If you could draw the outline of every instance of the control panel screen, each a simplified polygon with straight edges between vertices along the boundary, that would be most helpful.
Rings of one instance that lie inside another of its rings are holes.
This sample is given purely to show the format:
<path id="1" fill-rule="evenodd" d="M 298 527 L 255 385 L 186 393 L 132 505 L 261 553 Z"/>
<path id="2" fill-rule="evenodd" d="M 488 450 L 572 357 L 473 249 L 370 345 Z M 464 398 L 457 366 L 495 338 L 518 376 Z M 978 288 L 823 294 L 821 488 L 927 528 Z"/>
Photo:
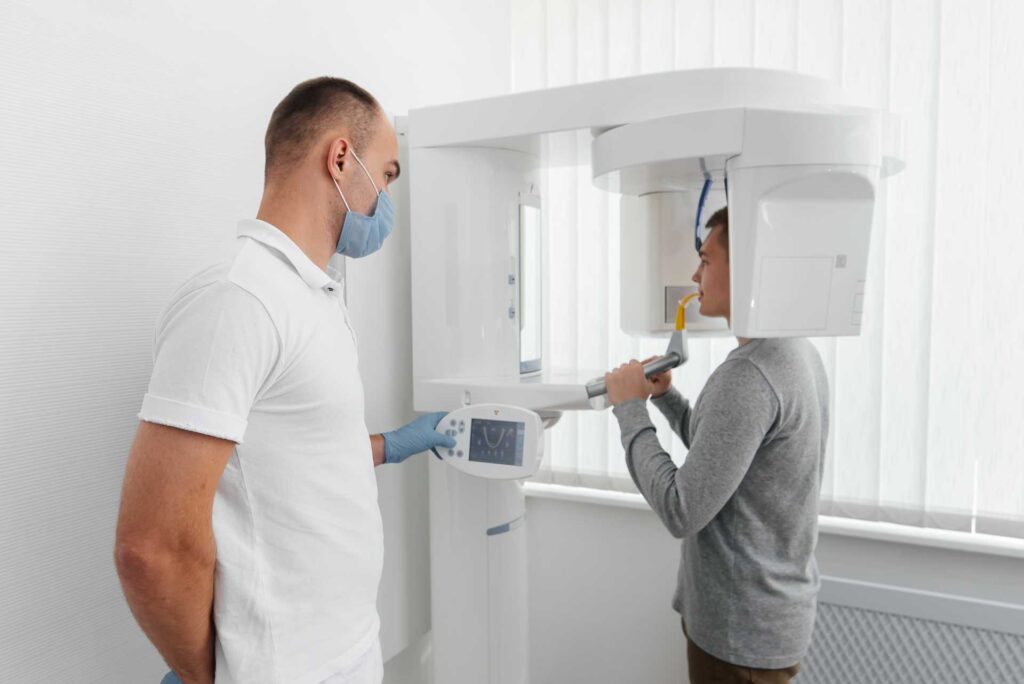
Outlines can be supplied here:
<path id="1" fill-rule="evenodd" d="M 523 461 L 525 430 L 525 423 L 509 421 L 474 419 L 471 421 L 469 459 L 471 461 L 500 465 L 521 466 Z"/>

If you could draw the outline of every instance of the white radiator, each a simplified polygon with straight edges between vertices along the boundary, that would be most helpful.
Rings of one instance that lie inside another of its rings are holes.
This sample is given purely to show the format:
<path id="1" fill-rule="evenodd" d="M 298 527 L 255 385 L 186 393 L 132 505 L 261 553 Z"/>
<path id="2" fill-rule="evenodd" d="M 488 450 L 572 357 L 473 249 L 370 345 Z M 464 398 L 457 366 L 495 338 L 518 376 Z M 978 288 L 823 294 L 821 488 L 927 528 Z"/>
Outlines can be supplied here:
<path id="1" fill-rule="evenodd" d="M 807 684 L 1024 684 L 1024 607 L 832 578 L 823 578 L 813 642 L 796 682 Z"/>

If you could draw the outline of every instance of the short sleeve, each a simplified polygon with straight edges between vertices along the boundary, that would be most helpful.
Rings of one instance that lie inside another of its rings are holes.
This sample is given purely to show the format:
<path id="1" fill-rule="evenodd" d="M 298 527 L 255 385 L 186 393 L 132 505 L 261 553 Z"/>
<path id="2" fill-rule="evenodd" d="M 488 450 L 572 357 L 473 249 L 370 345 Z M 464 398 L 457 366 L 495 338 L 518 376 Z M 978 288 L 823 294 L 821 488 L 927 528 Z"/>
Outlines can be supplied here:
<path id="1" fill-rule="evenodd" d="M 143 421 L 161 424 L 242 443 L 251 407 L 272 373 L 280 353 L 280 340 L 272 320 L 261 302 L 249 292 L 229 281 L 220 281 L 182 295 L 166 310 L 154 343 L 154 365 L 149 387 L 138 416 Z"/>

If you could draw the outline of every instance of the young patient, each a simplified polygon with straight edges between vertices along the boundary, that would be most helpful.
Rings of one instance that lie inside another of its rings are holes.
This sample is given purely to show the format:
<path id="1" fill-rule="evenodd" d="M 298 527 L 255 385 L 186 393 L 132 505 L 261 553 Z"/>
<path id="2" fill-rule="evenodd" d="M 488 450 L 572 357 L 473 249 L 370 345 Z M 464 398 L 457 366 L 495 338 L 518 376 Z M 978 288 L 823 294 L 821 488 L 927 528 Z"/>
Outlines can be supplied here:
<path id="1" fill-rule="evenodd" d="M 785 683 L 795 676 L 811 640 L 819 581 L 815 556 L 819 491 L 828 432 L 828 385 L 818 351 L 805 339 L 739 339 L 739 345 L 710 377 L 693 408 L 670 383 L 670 371 L 645 379 L 641 363 L 633 361 L 606 375 L 609 399 L 619 423 L 629 471 L 635 484 L 675 538 L 684 539 L 674 607 L 681 614 L 687 645 L 689 677 L 692 684 L 739 682 Z M 707 221 L 710 232 L 700 250 L 701 264 L 692 278 L 700 287 L 702 315 L 730 318 L 728 215 L 724 208 Z M 644 403 L 649 396 L 690 450 L 678 469 L 660 444 Z"/>

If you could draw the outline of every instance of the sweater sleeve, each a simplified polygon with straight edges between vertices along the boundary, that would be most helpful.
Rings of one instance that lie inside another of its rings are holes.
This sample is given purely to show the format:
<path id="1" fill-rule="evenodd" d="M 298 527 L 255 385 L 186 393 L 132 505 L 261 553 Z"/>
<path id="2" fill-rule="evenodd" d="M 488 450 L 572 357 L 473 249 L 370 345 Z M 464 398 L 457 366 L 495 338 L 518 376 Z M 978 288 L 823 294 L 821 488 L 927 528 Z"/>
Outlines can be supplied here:
<path id="1" fill-rule="evenodd" d="M 662 448 L 644 402 L 637 400 L 624 402 L 613 409 L 620 426 L 629 474 L 645 498 L 671 533 L 678 538 L 690 536 L 708 524 L 737 490 L 755 455 L 774 425 L 779 411 L 779 403 L 774 391 L 757 367 L 746 358 L 726 362 L 709 380 L 699 400 L 692 426 L 689 451 L 683 465 L 677 468 L 666 451 Z"/>

